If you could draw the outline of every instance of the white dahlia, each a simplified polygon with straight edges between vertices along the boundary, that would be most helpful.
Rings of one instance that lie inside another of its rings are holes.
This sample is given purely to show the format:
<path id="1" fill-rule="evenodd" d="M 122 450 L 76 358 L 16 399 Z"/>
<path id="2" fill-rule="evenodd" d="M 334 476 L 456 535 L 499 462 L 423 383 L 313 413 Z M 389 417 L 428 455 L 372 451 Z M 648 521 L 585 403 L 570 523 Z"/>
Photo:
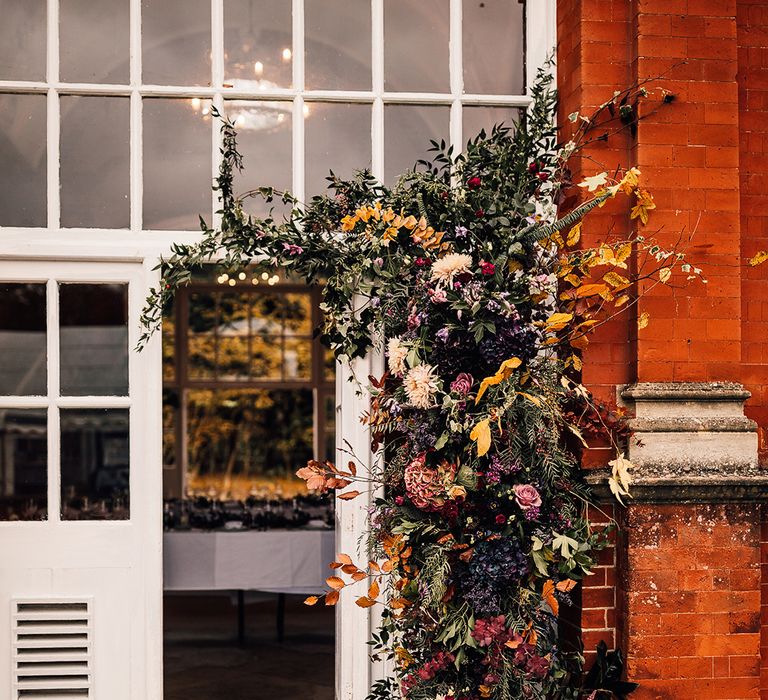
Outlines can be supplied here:
<path id="1" fill-rule="evenodd" d="M 435 369 L 429 365 L 423 364 L 410 369 L 405 377 L 404 383 L 404 387 L 410 404 L 418 408 L 428 408 L 433 405 L 433 395 L 438 389 L 437 377 L 435 374 Z"/>
<path id="2" fill-rule="evenodd" d="M 408 347 L 402 343 L 399 337 L 389 339 L 387 348 L 388 362 L 388 366 L 391 373 L 397 377 L 402 377 L 406 371 L 406 360 L 408 353 Z"/>
<path id="3" fill-rule="evenodd" d="M 466 254 L 450 253 L 435 261 L 432 266 L 431 281 L 436 282 L 441 285 L 449 285 L 453 283 L 454 279 L 457 275 L 470 272 L 472 265 L 472 257 Z"/>

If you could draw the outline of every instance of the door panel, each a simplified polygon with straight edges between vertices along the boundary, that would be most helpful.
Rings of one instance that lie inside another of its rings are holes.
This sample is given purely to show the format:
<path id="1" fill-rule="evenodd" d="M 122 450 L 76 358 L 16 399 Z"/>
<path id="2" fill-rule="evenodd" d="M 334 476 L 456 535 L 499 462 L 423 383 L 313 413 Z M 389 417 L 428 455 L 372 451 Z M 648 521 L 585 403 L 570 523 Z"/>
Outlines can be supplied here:
<path id="1" fill-rule="evenodd" d="M 162 635 L 160 373 L 159 344 L 154 342 L 142 353 L 135 352 L 141 308 L 152 274 L 144 263 L 0 261 L 0 288 L 18 295 L 45 287 L 44 308 L 45 330 L 40 330 L 38 297 L 16 305 L 36 304 L 38 316 L 34 322 L 0 317 L 0 363 L 6 367 L 6 383 L 22 395 L 0 395 L 0 630 L 12 630 L 0 636 L 0 697 L 20 700 L 31 687 L 38 697 L 84 697 L 115 700 L 158 700 L 161 696 Z M 14 363 L 37 381 L 14 382 Z M 24 346 L 35 347 L 35 358 L 25 357 Z M 57 657 L 74 659 L 56 664 Z M 39 376 L 46 376 L 42 391 Z"/>

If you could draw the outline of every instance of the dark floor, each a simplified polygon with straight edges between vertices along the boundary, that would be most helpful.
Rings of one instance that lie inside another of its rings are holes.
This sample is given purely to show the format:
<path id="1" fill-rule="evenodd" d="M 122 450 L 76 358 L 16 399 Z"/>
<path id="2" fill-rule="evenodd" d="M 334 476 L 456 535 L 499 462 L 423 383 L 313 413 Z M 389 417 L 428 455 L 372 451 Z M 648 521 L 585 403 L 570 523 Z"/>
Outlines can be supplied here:
<path id="1" fill-rule="evenodd" d="M 310 700 L 334 700 L 334 608 L 303 606 L 301 597 L 287 597 L 284 641 L 279 643 L 276 636 L 276 596 L 258 595 L 246 600 L 246 640 L 242 647 L 238 644 L 236 599 L 227 595 L 173 595 L 165 597 L 165 700 Z"/>

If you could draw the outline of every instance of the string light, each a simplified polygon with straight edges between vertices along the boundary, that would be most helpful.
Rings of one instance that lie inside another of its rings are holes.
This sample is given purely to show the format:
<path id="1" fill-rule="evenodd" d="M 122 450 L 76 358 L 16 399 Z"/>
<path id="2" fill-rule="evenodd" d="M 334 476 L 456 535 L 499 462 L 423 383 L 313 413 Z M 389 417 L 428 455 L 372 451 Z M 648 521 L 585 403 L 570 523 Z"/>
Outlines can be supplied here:
<path id="1" fill-rule="evenodd" d="M 292 53 L 290 48 L 284 48 L 282 51 L 282 57 L 283 61 L 290 61 L 292 57 Z"/>
<path id="2" fill-rule="evenodd" d="M 228 282 L 229 286 L 235 286 L 236 284 L 236 280 L 234 279 L 230 279 Z"/>
<path id="3" fill-rule="evenodd" d="M 262 280 L 266 280 L 265 281 L 269 279 L 269 275 L 267 272 L 263 272 L 261 275 Z"/>
<path id="4" fill-rule="evenodd" d="M 263 73 L 264 67 L 263 63 L 260 61 L 256 61 L 254 64 L 254 72 L 257 77 L 261 77 Z"/>
<path id="5" fill-rule="evenodd" d="M 246 274 L 245 272 L 241 272 L 238 274 L 238 278 L 241 280 L 245 280 L 246 278 Z"/>

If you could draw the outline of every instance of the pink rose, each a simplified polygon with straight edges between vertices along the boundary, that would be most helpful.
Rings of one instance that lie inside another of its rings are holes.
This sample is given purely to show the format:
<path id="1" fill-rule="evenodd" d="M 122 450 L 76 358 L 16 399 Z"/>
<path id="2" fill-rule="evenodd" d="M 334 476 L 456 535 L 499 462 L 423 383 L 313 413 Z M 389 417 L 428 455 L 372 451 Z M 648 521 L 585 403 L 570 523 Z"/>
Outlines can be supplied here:
<path id="1" fill-rule="evenodd" d="M 540 507 L 542 503 L 540 495 L 536 488 L 529 484 L 524 484 L 520 485 L 515 485 L 513 488 L 517 504 L 524 510 Z"/>
<path id="2" fill-rule="evenodd" d="M 460 395 L 465 396 L 470 393 L 474 382 L 474 379 L 471 374 L 461 372 L 463 373 L 458 374 L 450 386 L 451 390 L 454 391 Z"/>

